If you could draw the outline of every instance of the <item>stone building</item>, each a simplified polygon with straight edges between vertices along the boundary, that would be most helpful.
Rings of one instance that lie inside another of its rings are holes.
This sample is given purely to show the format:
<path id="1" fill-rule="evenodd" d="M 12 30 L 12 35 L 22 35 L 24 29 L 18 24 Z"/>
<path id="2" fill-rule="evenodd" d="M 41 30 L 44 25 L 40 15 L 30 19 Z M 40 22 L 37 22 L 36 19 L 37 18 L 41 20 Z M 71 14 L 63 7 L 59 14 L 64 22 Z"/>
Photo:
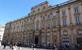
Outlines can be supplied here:
<path id="1" fill-rule="evenodd" d="M 1 25 L 0 26 L 0 46 L 1 44 L 1 43 L 3 36 L 5 26 Z"/>
<path id="2" fill-rule="evenodd" d="M 80 0 L 69 0 L 69 1 L 53 6 L 49 5 L 47 1 L 41 3 L 31 8 L 31 12 L 26 16 L 23 18 L 13 21 L 7 23 L 5 29 L 3 40 L 3 44 L 4 42 L 8 43 L 12 43 L 10 42 L 17 44 L 19 44 L 30 47 L 32 46 L 41 47 L 47 48 L 46 47 L 50 48 L 48 47 L 54 47 L 56 45 L 58 48 L 61 45 L 65 46 L 66 45 L 73 47 L 76 45 L 82 45 L 82 1 Z"/>

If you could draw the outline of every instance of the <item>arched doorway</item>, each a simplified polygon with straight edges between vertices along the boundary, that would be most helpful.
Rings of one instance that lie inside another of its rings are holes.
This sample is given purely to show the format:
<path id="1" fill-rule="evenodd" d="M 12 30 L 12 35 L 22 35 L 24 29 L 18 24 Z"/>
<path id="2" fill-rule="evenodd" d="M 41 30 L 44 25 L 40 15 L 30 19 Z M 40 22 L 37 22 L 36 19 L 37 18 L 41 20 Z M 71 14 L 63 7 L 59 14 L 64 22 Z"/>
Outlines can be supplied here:
<path id="1" fill-rule="evenodd" d="M 78 29 L 77 32 L 77 36 L 78 34 L 76 41 L 77 39 L 77 43 L 78 47 L 81 47 L 82 49 L 82 29 Z"/>
<path id="2" fill-rule="evenodd" d="M 82 38 L 77 38 L 77 47 L 81 49 L 82 49 Z"/>

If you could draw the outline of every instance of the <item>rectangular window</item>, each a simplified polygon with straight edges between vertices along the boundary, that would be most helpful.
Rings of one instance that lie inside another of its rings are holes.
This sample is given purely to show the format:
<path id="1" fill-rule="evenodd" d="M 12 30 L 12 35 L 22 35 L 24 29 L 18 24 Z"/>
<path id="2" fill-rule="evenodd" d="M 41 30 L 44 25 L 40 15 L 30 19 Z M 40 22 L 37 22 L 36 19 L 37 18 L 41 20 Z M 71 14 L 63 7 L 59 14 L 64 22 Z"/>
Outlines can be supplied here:
<path id="1" fill-rule="evenodd" d="M 53 25 L 49 22 L 47 25 L 47 27 L 49 30 L 52 26 Z"/>
<path id="2" fill-rule="evenodd" d="M 79 11 L 78 7 L 74 7 L 74 13 L 78 13 Z"/>
<path id="3" fill-rule="evenodd" d="M 76 24 L 80 24 L 80 17 L 78 16 L 75 17 L 76 23 Z"/>
<path id="4" fill-rule="evenodd" d="M 56 20 L 54 18 L 53 22 L 53 26 L 55 29 L 56 25 Z"/>
<path id="5" fill-rule="evenodd" d="M 43 6 L 43 10 L 44 9 L 47 7 Z"/>
<path id="6" fill-rule="evenodd" d="M 48 29 L 50 29 L 50 24 L 48 24 Z"/>
<path id="7" fill-rule="evenodd" d="M 62 16 L 66 16 L 66 13 L 64 9 L 62 12 Z"/>
<path id="8" fill-rule="evenodd" d="M 66 20 L 67 19 L 63 19 L 63 25 L 66 26 L 67 25 Z"/>

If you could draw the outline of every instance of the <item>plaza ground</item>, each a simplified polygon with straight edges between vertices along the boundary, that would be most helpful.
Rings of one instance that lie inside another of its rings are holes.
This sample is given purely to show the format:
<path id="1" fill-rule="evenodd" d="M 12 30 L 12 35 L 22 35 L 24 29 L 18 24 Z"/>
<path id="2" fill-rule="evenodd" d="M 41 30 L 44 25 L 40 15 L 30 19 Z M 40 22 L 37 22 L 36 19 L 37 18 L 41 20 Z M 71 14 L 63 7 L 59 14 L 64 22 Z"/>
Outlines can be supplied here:
<path id="1" fill-rule="evenodd" d="M 28 48 L 20 47 L 21 48 L 19 49 L 19 47 L 17 47 L 16 46 L 16 50 L 48 50 L 52 50 L 50 49 L 43 49 L 33 48 L 35 49 L 31 48 Z M 0 46 L 0 50 L 13 50 L 9 48 L 11 47 L 8 46 L 7 45 L 5 49 L 3 49 L 3 46 Z"/>

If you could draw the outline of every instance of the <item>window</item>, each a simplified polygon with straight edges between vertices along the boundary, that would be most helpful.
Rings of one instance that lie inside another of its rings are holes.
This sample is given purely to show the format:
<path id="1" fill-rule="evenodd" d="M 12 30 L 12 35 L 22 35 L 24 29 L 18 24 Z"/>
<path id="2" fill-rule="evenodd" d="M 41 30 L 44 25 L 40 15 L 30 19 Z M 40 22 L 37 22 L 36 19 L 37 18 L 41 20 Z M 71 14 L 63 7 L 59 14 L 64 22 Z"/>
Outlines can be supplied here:
<path id="1" fill-rule="evenodd" d="M 51 28 L 51 24 L 49 22 L 47 27 L 48 27 L 49 30 Z"/>
<path id="2" fill-rule="evenodd" d="M 48 26 L 48 30 L 50 28 L 50 24 L 48 24 L 47 28 Z"/>
<path id="3" fill-rule="evenodd" d="M 78 13 L 79 11 L 78 7 L 74 7 L 74 13 Z"/>
<path id="4" fill-rule="evenodd" d="M 53 26 L 55 29 L 56 25 L 56 19 L 54 19 L 53 22 Z"/>
<path id="5" fill-rule="evenodd" d="M 56 13 L 54 12 L 51 13 L 53 14 L 51 15 L 56 16 Z"/>
<path id="6" fill-rule="evenodd" d="M 36 25 L 36 30 L 38 30 L 39 26 L 39 22 L 37 22 Z"/>
<path id="7" fill-rule="evenodd" d="M 47 7 L 43 6 L 43 10 L 44 9 Z"/>
<path id="8" fill-rule="evenodd" d="M 66 11 L 64 10 L 62 11 L 63 21 L 63 25 L 66 26 L 67 25 L 66 20 Z"/>
<path id="9" fill-rule="evenodd" d="M 50 33 L 47 33 L 47 36 L 50 36 Z"/>
<path id="10" fill-rule="evenodd" d="M 50 12 L 50 15 L 53 15 L 53 12 Z"/>
<path id="11" fill-rule="evenodd" d="M 28 21 L 29 23 L 31 19 L 29 17 Z"/>
<path id="12" fill-rule="evenodd" d="M 63 19 L 63 25 L 66 26 L 67 25 L 66 20 L 67 19 Z"/>
<path id="13" fill-rule="evenodd" d="M 78 16 L 75 17 L 76 23 L 76 24 L 80 24 L 80 17 Z"/>
<path id="14" fill-rule="evenodd" d="M 62 12 L 62 16 L 66 16 L 66 13 L 64 9 Z"/>

